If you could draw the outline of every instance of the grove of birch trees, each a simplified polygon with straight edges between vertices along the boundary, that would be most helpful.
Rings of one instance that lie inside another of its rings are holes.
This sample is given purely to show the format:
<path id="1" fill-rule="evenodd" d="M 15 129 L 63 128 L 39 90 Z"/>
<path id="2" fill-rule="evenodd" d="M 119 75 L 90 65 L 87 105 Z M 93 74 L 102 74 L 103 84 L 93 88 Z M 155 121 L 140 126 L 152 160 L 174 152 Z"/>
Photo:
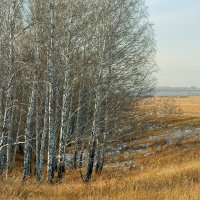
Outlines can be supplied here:
<path id="1" fill-rule="evenodd" d="M 64 178 L 62 174 L 67 174 L 67 168 L 78 169 L 84 182 L 89 182 L 93 173 L 101 173 L 105 162 L 108 142 L 118 135 L 128 131 L 139 129 L 145 124 L 142 117 L 144 114 L 137 110 L 137 104 L 145 98 L 152 94 L 154 82 L 152 76 L 155 69 L 154 57 L 155 51 L 155 43 L 152 25 L 149 21 L 147 9 L 143 0 L 0 0 L 0 7 L 0 135 L 0 175 L 8 178 L 14 170 L 21 170 L 23 181 L 34 175 L 37 182 L 45 179 L 50 183 L 55 180 L 60 182 Z M 128 113 L 131 108 L 133 115 L 130 122 Z M 72 159 L 65 158 L 70 155 Z"/>

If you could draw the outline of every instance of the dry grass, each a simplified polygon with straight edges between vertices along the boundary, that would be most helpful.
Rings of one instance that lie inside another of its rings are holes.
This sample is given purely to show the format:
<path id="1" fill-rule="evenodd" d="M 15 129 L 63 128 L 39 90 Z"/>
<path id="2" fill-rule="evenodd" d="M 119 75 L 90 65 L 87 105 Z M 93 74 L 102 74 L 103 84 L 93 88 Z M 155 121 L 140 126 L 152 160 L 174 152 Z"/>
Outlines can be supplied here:
<path id="1" fill-rule="evenodd" d="M 123 199 L 132 200 L 172 200 L 176 199 L 191 200 L 197 200 L 200 196 L 200 157 L 199 150 L 200 146 L 196 143 L 187 147 L 176 149 L 178 148 L 169 148 L 164 150 L 149 157 L 145 157 L 139 156 L 135 158 L 140 164 L 141 168 L 134 168 L 127 171 L 116 169 L 106 169 L 100 177 L 94 177 L 90 184 L 83 184 L 80 179 L 75 178 L 74 172 L 70 172 L 66 177 L 66 181 L 59 185 L 49 185 L 45 183 L 37 184 L 31 179 L 26 183 L 21 183 L 19 177 L 12 177 L 7 180 L 2 180 L 0 183 L 0 199 L 42 199 L 65 199 L 102 200 L 119 200 Z"/>
<path id="2" fill-rule="evenodd" d="M 65 181 L 61 184 L 57 184 L 49 185 L 44 182 L 39 184 L 35 183 L 34 178 L 30 178 L 27 183 L 22 183 L 19 176 L 20 171 L 13 173 L 13 176 L 7 180 L 3 179 L 0 182 L 0 199 L 4 200 L 15 199 L 34 199 L 41 200 L 45 199 L 86 200 L 161 200 L 200 200 L 200 138 L 189 138 L 173 145 L 163 147 L 158 153 L 155 149 L 154 154 L 147 157 L 141 154 L 128 154 L 129 158 L 138 163 L 137 167 L 130 168 L 129 170 L 118 169 L 109 167 L 105 168 L 101 176 L 94 176 L 91 182 L 88 184 L 83 183 L 80 178 L 78 172 L 67 172 L 66 174 Z M 169 125 L 169 128 L 180 126 L 195 126 L 200 124 L 200 120 L 199 116 L 200 112 L 200 97 L 196 97 L 180 98 L 176 97 L 176 100 L 184 111 L 183 116 L 173 116 L 157 119 L 157 123 L 165 123 Z M 127 158 L 127 154 L 122 154 L 115 158 L 115 160 L 122 160 Z M 148 134 L 156 133 L 156 130 L 151 130 Z"/>
<path id="3" fill-rule="evenodd" d="M 161 103 L 158 102 L 165 102 L 173 100 L 175 105 L 178 108 L 183 112 L 180 114 L 164 115 L 166 114 L 153 116 L 153 122 L 159 126 L 159 125 L 163 128 L 170 127 L 191 126 L 198 126 L 200 123 L 200 96 L 176 96 L 174 97 L 154 97 L 147 100 L 147 104 L 144 108 L 146 111 L 146 109 L 151 112 L 157 110 L 161 109 L 160 106 L 161 105 L 165 106 Z"/>
<path id="4" fill-rule="evenodd" d="M 180 104 L 181 107 L 185 115 L 191 116 L 195 116 L 194 115 L 200 116 L 200 96 L 190 96 L 187 98 L 175 98 L 175 100 L 176 100 L 178 104 Z"/>
<path id="5" fill-rule="evenodd" d="M 189 96 L 183 97 L 179 96 L 181 97 L 173 97 L 173 98 L 183 111 L 183 115 L 191 117 L 198 116 L 200 116 L 200 96 Z M 164 98 L 169 98 L 167 97 L 159 97 L 163 99 Z"/>

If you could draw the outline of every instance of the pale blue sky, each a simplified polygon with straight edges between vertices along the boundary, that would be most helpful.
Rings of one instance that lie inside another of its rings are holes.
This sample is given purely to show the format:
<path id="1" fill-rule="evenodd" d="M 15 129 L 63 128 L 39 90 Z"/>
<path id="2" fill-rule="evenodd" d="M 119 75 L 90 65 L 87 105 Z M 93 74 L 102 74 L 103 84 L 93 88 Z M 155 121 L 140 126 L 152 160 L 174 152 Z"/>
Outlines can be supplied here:
<path id="1" fill-rule="evenodd" d="M 158 81 L 158 85 L 163 86 L 192 86 L 192 85 L 200 87 L 200 0 L 146 0 L 146 4 L 150 15 L 150 19 L 154 24 L 155 31 L 156 35 L 157 45 L 157 56 L 156 58 L 158 66 L 160 70 L 157 74 Z"/>

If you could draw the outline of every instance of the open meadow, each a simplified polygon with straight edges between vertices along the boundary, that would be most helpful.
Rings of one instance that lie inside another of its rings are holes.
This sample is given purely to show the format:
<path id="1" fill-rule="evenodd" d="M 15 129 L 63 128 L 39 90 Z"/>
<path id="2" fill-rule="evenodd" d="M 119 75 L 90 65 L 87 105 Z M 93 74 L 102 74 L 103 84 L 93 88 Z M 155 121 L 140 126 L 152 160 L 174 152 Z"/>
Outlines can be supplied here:
<path id="1" fill-rule="evenodd" d="M 175 100 L 177 105 L 183 110 L 183 114 L 186 116 L 192 116 L 190 117 L 198 116 L 196 117 L 200 116 L 200 96 L 174 96 L 176 97 L 171 97 L 171 98 Z M 168 97 L 160 97 L 160 98 L 165 99 L 163 98 L 170 98 Z M 159 99 L 159 98 L 158 96 L 157 99 Z"/>
<path id="2" fill-rule="evenodd" d="M 48 184 L 44 181 L 39 184 L 35 182 L 34 177 L 25 182 L 21 182 L 20 172 L 13 171 L 8 179 L 2 178 L 0 182 L 0 199 L 35 199 L 39 200 L 48 199 L 52 199 L 101 200 L 119 200 L 123 199 L 132 200 L 196 200 L 200 199 L 200 97 L 175 97 L 176 102 L 182 111 L 182 115 L 172 115 L 155 119 L 156 123 L 164 123 L 168 125 L 156 129 L 152 129 L 140 134 L 130 135 L 123 137 L 124 150 L 114 156 L 108 156 L 105 168 L 100 176 L 94 175 L 90 183 L 83 183 L 78 172 L 70 171 L 66 171 L 64 181 L 60 184 Z"/>

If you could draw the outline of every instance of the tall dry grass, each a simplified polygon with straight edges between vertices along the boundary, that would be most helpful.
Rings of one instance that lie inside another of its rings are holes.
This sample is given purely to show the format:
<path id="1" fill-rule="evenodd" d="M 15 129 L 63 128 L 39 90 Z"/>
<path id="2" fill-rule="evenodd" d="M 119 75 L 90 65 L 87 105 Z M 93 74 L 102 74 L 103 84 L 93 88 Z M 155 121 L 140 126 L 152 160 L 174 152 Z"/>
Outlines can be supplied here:
<path id="1" fill-rule="evenodd" d="M 183 111 L 183 115 L 186 116 L 192 117 L 196 116 L 200 116 L 200 96 L 175 96 L 173 97 L 158 97 L 152 98 L 156 101 L 160 100 L 169 99 L 169 98 L 175 101 L 178 107 L 179 105 L 182 111 Z"/>
<path id="2" fill-rule="evenodd" d="M 0 199 L 36 199 L 41 200 L 45 199 L 86 200 L 119 200 L 123 199 L 132 200 L 172 200 L 176 199 L 191 200 L 196 200 L 200 199 L 200 155 L 199 153 L 200 147 L 198 143 L 193 143 L 189 146 L 180 147 L 179 149 L 175 146 L 156 153 L 149 157 L 138 156 L 136 159 L 140 166 L 139 168 L 133 168 L 126 171 L 118 169 L 106 168 L 101 176 L 92 178 L 94 179 L 88 184 L 83 183 L 80 178 L 77 177 L 77 173 L 73 172 L 67 172 L 65 180 L 62 184 L 57 184 L 49 185 L 44 182 L 39 184 L 35 182 L 33 178 L 30 178 L 28 182 L 22 183 L 19 176 L 7 178 L 9 180 L 2 179 L 0 182 Z"/>
<path id="3" fill-rule="evenodd" d="M 64 180 L 62 184 L 54 184 L 50 185 L 45 182 L 45 180 L 41 183 L 37 184 L 32 176 L 27 182 L 23 183 L 22 184 L 20 174 L 21 174 L 20 165 L 18 171 L 13 171 L 12 176 L 7 179 L 3 178 L 0 181 L 0 200 L 19 199 L 28 199 L 43 200 L 47 199 L 58 200 L 125 200 L 200 200 L 200 138 L 190 138 L 180 142 L 164 148 L 147 157 L 143 155 L 129 154 L 129 158 L 138 163 L 138 165 L 127 170 L 109 167 L 105 168 L 101 176 L 94 176 L 91 182 L 87 184 L 83 183 L 78 172 L 70 171 L 66 172 Z M 187 98 L 177 98 L 180 102 L 179 103 L 184 111 L 184 116 L 174 117 L 159 118 L 157 123 L 166 123 L 173 127 L 180 126 L 192 126 L 200 124 L 200 120 L 195 113 L 200 113 L 200 97 L 189 97 Z M 115 158 L 116 161 L 125 159 L 124 155 L 120 155 Z M 155 133 L 155 131 L 151 130 L 150 135 L 152 131 Z"/>

